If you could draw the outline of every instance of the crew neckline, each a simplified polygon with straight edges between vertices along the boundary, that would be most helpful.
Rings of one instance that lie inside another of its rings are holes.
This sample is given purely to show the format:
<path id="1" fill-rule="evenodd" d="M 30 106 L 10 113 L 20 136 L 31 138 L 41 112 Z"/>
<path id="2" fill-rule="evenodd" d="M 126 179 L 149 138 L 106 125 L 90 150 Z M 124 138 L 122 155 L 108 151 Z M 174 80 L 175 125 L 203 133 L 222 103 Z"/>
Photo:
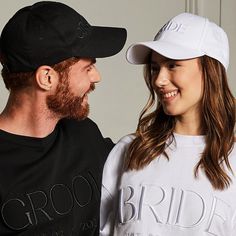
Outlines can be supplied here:
<path id="1" fill-rule="evenodd" d="M 173 134 L 174 136 L 175 141 L 177 145 L 185 146 L 194 145 L 204 145 L 205 143 L 205 137 L 207 136 L 203 135 L 187 135 L 179 134 L 174 132 Z"/>
<path id="2" fill-rule="evenodd" d="M 15 143 L 20 145 L 34 147 L 41 147 L 46 145 L 52 142 L 55 138 L 57 134 L 58 130 L 58 124 L 57 124 L 52 132 L 46 136 L 41 138 L 37 137 L 33 137 L 16 134 L 11 133 L 0 129 L 0 138 L 1 138 L 9 142 Z"/>

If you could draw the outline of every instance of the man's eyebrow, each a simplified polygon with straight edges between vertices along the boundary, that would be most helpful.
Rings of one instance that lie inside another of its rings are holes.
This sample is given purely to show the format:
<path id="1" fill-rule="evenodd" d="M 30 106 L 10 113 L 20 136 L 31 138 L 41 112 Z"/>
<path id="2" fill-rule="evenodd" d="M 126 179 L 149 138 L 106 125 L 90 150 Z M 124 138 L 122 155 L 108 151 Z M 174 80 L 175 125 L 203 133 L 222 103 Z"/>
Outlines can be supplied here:
<path id="1" fill-rule="evenodd" d="M 92 58 L 90 62 L 91 63 L 89 63 L 83 68 L 87 68 L 96 63 L 96 59 L 94 58 Z"/>
<path id="2" fill-rule="evenodd" d="M 91 65 L 96 63 L 96 58 L 92 58 L 90 59 L 91 61 L 89 64 Z"/>

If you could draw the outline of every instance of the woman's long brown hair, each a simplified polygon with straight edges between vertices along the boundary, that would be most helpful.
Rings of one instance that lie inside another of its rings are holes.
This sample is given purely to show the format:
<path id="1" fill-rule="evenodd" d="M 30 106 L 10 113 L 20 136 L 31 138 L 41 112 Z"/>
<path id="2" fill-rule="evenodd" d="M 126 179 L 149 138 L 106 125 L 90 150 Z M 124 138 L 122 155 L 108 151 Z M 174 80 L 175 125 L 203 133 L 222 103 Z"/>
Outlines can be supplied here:
<path id="1" fill-rule="evenodd" d="M 227 80 L 226 72 L 223 66 L 216 60 L 207 56 L 202 56 L 200 60 L 204 78 L 204 83 L 203 94 L 201 102 L 201 109 L 202 115 L 201 126 L 205 132 L 205 137 L 206 145 L 199 161 L 195 168 L 195 178 L 198 174 L 199 168 L 203 170 L 214 188 L 221 190 L 225 189 L 230 185 L 231 179 L 227 173 L 225 166 L 232 172 L 228 157 L 234 145 L 234 130 L 236 118 L 235 100 L 229 88 Z M 140 116 L 138 126 L 135 134 L 135 138 L 129 148 L 126 161 L 126 168 L 132 170 L 132 169 L 139 170 L 146 166 L 153 160 L 162 154 L 168 159 L 170 159 L 165 151 L 167 140 L 174 140 L 173 132 L 175 127 L 175 116 L 166 115 L 161 104 L 158 100 L 153 87 L 149 63 L 144 68 L 144 77 L 150 93 L 149 99 Z M 152 109 L 155 106 L 156 108 L 153 112 Z"/>

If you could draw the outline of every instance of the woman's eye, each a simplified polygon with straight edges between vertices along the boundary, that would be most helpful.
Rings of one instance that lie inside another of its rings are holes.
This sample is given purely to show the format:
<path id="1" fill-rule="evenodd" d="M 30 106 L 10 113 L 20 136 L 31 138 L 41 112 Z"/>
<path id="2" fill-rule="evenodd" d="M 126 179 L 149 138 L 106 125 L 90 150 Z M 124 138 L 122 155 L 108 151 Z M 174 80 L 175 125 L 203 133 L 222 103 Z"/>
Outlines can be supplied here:
<path id="1" fill-rule="evenodd" d="M 153 76 L 158 74 L 159 72 L 159 67 L 157 66 L 151 66 L 151 75 Z"/>
<path id="2" fill-rule="evenodd" d="M 169 63 L 168 64 L 168 68 L 170 69 L 174 69 L 178 66 L 176 62 L 171 62 Z"/>

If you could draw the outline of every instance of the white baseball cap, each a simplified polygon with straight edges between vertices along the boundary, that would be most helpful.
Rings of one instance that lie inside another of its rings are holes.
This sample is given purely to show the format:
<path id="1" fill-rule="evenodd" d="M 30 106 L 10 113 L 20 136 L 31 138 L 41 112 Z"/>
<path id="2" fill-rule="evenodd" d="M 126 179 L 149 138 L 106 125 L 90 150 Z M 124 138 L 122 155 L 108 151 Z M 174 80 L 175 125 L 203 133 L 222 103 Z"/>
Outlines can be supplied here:
<path id="1" fill-rule="evenodd" d="M 229 45 L 227 36 L 223 29 L 214 23 L 203 17 L 188 13 L 182 13 L 173 18 L 162 27 L 155 37 L 153 41 L 136 43 L 132 45 L 128 48 L 126 56 L 128 61 L 133 64 L 144 64 L 148 63 L 149 58 L 148 58 L 152 50 L 168 58 L 179 60 L 195 58 L 205 55 L 216 59 L 223 64 L 226 70 L 229 64 Z"/>

